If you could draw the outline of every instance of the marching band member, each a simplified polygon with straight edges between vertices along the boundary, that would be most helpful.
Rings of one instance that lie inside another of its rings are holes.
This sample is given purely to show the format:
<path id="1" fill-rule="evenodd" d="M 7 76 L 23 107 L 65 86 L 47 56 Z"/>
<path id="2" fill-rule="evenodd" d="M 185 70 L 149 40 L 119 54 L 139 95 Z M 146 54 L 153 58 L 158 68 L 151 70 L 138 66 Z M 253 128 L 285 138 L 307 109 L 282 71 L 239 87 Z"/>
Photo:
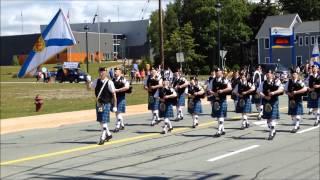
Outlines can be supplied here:
<path id="1" fill-rule="evenodd" d="M 158 111 L 159 105 L 159 93 L 158 89 L 162 87 L 162 81 L 161 77 L 156 70 L 152 68 L 151 73 L 145 81 L 144 86 L 144 87 L 148 92 L 148 110 L 151 110 L 153 116 L 151 124 L 151 126 L 154 126 L 155 124 L 160 122 L 159 115 L 159 109 Z"/>
<path id="2" fill-rule="evenodd" d="M 205 81 L 206 90 L 207 94 L 207 101 L 210 101 L 211 104 L 213 99 L 213 96 L 211 96 L 208 94 L 209 90 L 209 87 L 208 89 L 210 82 L 211 84 L 211 81 L 216 77 L 216 73 L 214 68 L 211 72 L 211 76 Z"/>
<path id="3" fill-rule="evenodd" d="M 227 105 L 226 96 L 230 91 L 231 93 L 232 89 L 231 85 L 228 80 L 224 77 L 223 76 L 221 68 L 217 68 L 216 71 L 216 76 L 211 82 L 208 87 L 209 91 L 209 96 L 213 96 L 212 107 L 212 112 L 211 116 L 217 118 L 219 124 L 218 127 L 218 131 L 215 135 L 216 137 L 220 137 L 221 135 L 225 135 L 224 126 L 224 119 L 227 115 Z"/>
<path id="4" fill-rule="evenodd" d="M 282 94 L 283 92 L 283 88 L 279 79 L 275 80 L 275 76 L 271 70 L 266 74 L 266 80 L 261 83 L 259 88 L 258 91 L 259 92 L 261 97 L 262 97 L 263 110 L 263 114 L 262 118 L 267 120 L 268 126 L 270 130 L 268 140 L 273 140 L 273 139 L 276 134 L 276 122 L 275 120 L 280 118 L 279 113 L 279 101 L 278 96 Z"/>
<path id="5" fill-rule="evenodd" d="M 309 92 L 310 88 L 309 83 L 310 77 L 311 77 L 313 73 L 311 72 L 313 72 L 313 68 L 310 66 L 309 66 L 306 73 L 307 73 L 306 76 L 305 81 L 304 81 L 308 91 L 307 102 L 308 113 L 309 115 L 312 114 L 313 110 L 310 106 L 311 97 L 311 93 Z"/>
<path id="6" fill-rule="evenodd" d="M 114 76 L 115 76 L 112 81 L 113 81 L 115 88 L 116 95 L 117 99 L 117 106 L 116 119 L 117 117 L 116 127 L 114 130 L 114 132 L 119 132 L 117 131 L 122 130 L 125 128 L 124 125 L 124 121 L 122 116 L 121 113 L 125 113 L 126 109 L 126 97 L 125 95 L 126 93 L 129 89 L 129 83 L 124 77 L 122 74 L 121 70 L 119 68 L 115 68 L 114 71 Z"/>
<path id="7" fill-rule="evenodd" d="M 109 141 L 112 137 L 112 135 L 109 130 L 108 125 L 110 121 L 110 114 L 111 104 L 115 105 L 116 104 L 117 104 L 117 99 L 115 91 L 115 89 L 113 81 L 108 79 L 107 75 L 107 71 L 105 67 L 101 67 L 100 69 L 99 67 L 99 78 L 95 80 L 92 83 L 91 81 L 88 77 L 87 84 L 87 88 L 90 89 L 95 89 L 95 95 L 97 100 L 96 107 L 96 112 L 97 120 L 100 124 L 102 129 L 102 133 L 98 143 L 98 145 L 102 145 L 105 141 Z M 117 111 L 117 107 L 115 106 L 112 109 L 113 113 Z"/>
<path id="8" fill-rule="evenodd" d="M 297 72 L 293 70 L 291 70 L 291 77 L 285 86 L 285 91 L 288 96 L 289 101 L 288 104 L 288 115 L 291 115 L 293 121 L 295 126 L 294 127 L 291 132 L 294 133 L 295 133 L 300 129 L 300 125 L 301 115 L 303 115 L 303 107 L 302 96 L 307 90 L 307 89 L 304 85 L 303 81 L 301 81 Z"/>
<path id="9" fill-rule="evenodd" d="M 249 123 L 247 113 L 251 113 L 251 103 L 250 94 L 255 91 L 255 86 L 250 82 L 248 82 L 246 75 L 246 73 L 241 73 L 240 76 L 241 79 L 240 80 L 236 85 L 232 93 L 236 95 L 238 99 L 236 107 L 236 113 L 242 113 L 242 124 L 241 129 L 244 129 L 249 127 Z"/>
<path id="10" fill-rule="evenodd" d="M 231 80 L 231 86 L 233 90 L 239 82 L 240 81 L 239 72 L 237 69 L 236 72 L 235 70 Z M 233 92 L 231 95 L 231 99 L 235 100 L 234 101 L 234 108 L 236 112 L 236 110 L 238 100 L 238 98 Z"/>
<path id="11" fill-rule="evenodd" d="M 170 87 L 170 83 L 169 79 L 164 78 L 163 83 L 163 87 L 159 89 L 159 93 L 160 105 L 159 104 L 160 116 L 162 118 L 164 118 L 164 124 L 162 134 L 165 134 L 172 131 L 173 127 L 169 118 L 174 117 L 173 110 L 173 106 L 176 102 L 177 93 L 176 93 L 174 89 Z"/>
<path id="12" fill-rule="evenodd" d="M 310 99 L 308 103 L 309 107 L 313 109 L 313 113 L 315 114 L 316 118 L 314 125 L 315 126 L 317 126 L 319 124 L 320 114 L 319 108 L 320 102 L 320 81 L 319 68 L 316 64 L 312 66 L 313 72 L 312 76 L 310 76 L 309 81 L 309 85 Z"/>
<path id="13" fill-rule="evenodd" d="M 202 113 L 201 97 L 202 98 L 204 98 L 205 93 L 202 87 L 198 84 L 198 79 L 197 81 L 196 77 L 190 77 L 190 83 L 188 86 L 188 111 L 192 116 L 193 121 L 193 125 L 192 127 L 194 128 L 199 125 L 198 118 L 198 114 Z"/>
<path id="14" fill-rule="evenodd" d="M 183 77 L 182 78 L 182 74 L 180 70 L 179 70 L 175 72 L 175 77 L 173 83 L 173 87 L 175 90 L 177 94 L 177 102 L 176 106 L 177 112 L 177 116 L 176 120 L 182 120 L 183 118 L 183 108 L 185 105 L 185 94 L 186 88 L 189 84 L 187 80 Z"/>
<path id="15" fill-rule="evenodd" d="M 257 66 L 252 78 L 253 82 L 252 82 L 255 86 L 256 89 L 252 96 L 252 103 L 256 105 L 256 108 L 258 112 L 258 120 L 260 120 L 262 116 L 263 112 L 263 110 L 262 99 L 257 91 L 257 90 L 262 82 L 263 82 L 263 76 L 261 66 Z"/>

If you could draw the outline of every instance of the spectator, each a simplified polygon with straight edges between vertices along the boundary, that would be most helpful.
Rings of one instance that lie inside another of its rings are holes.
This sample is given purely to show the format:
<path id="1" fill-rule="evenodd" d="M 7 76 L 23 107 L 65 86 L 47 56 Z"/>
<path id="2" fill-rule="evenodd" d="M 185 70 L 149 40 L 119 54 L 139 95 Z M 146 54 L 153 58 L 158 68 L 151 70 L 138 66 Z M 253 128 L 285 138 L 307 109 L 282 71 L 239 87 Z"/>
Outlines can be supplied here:
<path id="1" fill-rule="evenodd" d="M 113 68 L 110 68 L 109 71 L 109 75 L 110 79 L 113 79 L 114 77 L 114 72 Z"/>
<path id="2" fill-rule="evenodd" d="M 140 78 L 141 76 L 139 71 L 136 71 L 135 74 L 136 81 L 137 83 L 140 82 Z"/>
<path id="3" fill-rule="evenodd" d="M 140 72 L 141 80 L 144 81 L 145 75 L 145 70 L 143 68 Z"/>

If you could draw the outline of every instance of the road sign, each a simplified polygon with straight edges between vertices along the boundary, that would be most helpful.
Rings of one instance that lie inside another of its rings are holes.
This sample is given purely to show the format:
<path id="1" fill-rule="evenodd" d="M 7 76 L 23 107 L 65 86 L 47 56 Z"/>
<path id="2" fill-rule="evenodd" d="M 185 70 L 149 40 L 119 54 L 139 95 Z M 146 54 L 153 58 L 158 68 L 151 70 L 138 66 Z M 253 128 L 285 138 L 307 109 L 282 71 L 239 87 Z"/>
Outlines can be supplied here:
<path id="1" fill-rule="evenodd" d="M 184 53 L 182 52 L 178 52 L 177 54 L 176 52 L 176 56 L 177 62 L 184 62 Z"/>
<path id="2" fill-rule="evenodd" d="M 224 58 L 227 53 L 228 52 L 224 50 L 220 50 L 220 56 L 223 60 Z"/>

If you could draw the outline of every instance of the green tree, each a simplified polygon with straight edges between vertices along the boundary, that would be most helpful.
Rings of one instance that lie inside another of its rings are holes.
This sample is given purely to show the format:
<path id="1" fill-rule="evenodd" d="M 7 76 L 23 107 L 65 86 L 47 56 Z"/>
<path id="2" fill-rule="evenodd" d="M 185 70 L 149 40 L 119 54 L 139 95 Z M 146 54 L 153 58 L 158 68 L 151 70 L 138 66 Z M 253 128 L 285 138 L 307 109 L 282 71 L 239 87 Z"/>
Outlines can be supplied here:
<path id="1" fill-rule="evenodd" d="M 313 20 L 319 20 L 320 18 L 320 1 L 318 0 L 279 0 L 279 3 L 282 8 L 280 9 L 286 13 L 298 13 L 302 20 L 306 21 Z"/>
<path id="2" fill-rule="evenodd" d="M 170 64 L 176 64 L 176 53 L 180 51 L 184 53 L 184 55 L 185 63 L 189 65 L 196 65 L 204 62 L 201 60 L 205 57 L 195 52 L 195 47 L 199 46 L 199 45 L 195 43 L 195 41 L 193 37 L 193 30 L 191 22 L 187 22 L 180 30 L 180 28 L 176 28 L 171 34 L 169 39 L 165 41 L 165 54 L 167 62 L 165 63 Z"/>

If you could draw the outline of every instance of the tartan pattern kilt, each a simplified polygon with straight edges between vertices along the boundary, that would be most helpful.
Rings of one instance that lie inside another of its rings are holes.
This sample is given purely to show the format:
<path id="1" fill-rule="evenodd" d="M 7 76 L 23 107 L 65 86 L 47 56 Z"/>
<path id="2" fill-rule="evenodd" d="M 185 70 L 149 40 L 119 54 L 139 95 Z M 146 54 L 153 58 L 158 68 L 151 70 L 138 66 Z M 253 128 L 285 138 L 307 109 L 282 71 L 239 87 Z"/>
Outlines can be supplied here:
<path id="1" fill-rule="evenodd" d="M 161 111 L 160 107 L 159 108 L 159 117 L 163 118 L 167 118 L 174 117 L 173 106 L 173 104 L 171 103 L 165 103 L 165 111 Z M 160 102 L 159 105 L 160 106 Z"/>
<path id="2" fill-rule="evenodd" d="M 201 101 L 200 99 L 193 102 L 193 106 L 191 107 L 189 107 L 189 101 L 192 99 L 188 99 L 188 113 L 193 114 L 193 113 L 198 114 L 202 113 L 203 112 L 202 109 Z"/>
<path id="3" fill-rule="evenodd" d="M 227 102 L 225 98 L 224 100 L 214 101 L 212 101 L 212 111 L 211 116 L 215 118 L 226 117 L 227 115 Z M 218 102 L 220 107 L 218 110 L 215 110 L 214 107 L 215 102 Z"/>
<path id="4" fill-rule="evenodd" d="M 288 111 L 288 115 L 303 115 L 303 103 L 301 98 L 300 100 L 296 101 L 295 100 L 296 104 L 295 108 L 291 108 L 289 102 L 288 100 L 288 108 L 289 106 Z"/>
<path id="5" fill-rule="evenodd" d="M 261 97 L 257 98 L 255 98 L 255 94 L 254 96 L 253 94 L 251 100 L 252 104 L 262 104 L 262 98 Z"/>
<path id="6" fill-rule="evenodd" d="M 320 106 L 320 99 L 319 94 L 317 99 L 312 99 L 311 97 L 311 93 L 308 93 L 307 106 L 307 108 L 319 108 Z"/>
<path id="7" fill-rule="evenodd" d="M 96 105 L 96 111 L 97 121 L 103 123 L 109 123 L 110 121 L 110 113 L 111 105 L 112 104 L 108 103 L 103 105 L 104 107 L 104 108 L 103 112 L 98 112 L 98 108 Z"/>
<path id="8" fill-rule="evenodd" d="M 244 99 L 245 101 L 245 105 L 242 107 L 240 107 L 240 98 L 237 102 L 236 111 L 236 113 L 250 113 L 252 112 L 252 108 L 251 105 L 252 107 L 251 99 L 249 98 Z"/>
<path id="9" fill-rule="evenodd" d="M 152 96 L 149 96 L 148 99 L 148 110 L 158 110 L 159 108 L 159 99 Z"/>
<path id="10" fill-rule="evenodd" d="M 179 95 L 178 93 L 177 102 L 177 106 L 185 106 L 185 93 L 183 93 Z"/>
<path id="11" fill-rule="evenodd" d="M 279 102 L 277 98 L 277 100 L 273 102 L 269 102 L 263 99 L 262 101 L 263 105 L 263 114 L 262 118 L 265 119 L 278 119 L 280 118 L 279 109 Z M 270 103 L 272 107 L 272 111 L 271 112 L 267 112 L 265 108 L 267 103 Z"/>
<path id="12" fill-rule="evenodd" d="M 126 101 L 125 96 L 120 96 L 118 97 L 117 95 L 117 112 L 124 113 L 126 112 Z"/>

